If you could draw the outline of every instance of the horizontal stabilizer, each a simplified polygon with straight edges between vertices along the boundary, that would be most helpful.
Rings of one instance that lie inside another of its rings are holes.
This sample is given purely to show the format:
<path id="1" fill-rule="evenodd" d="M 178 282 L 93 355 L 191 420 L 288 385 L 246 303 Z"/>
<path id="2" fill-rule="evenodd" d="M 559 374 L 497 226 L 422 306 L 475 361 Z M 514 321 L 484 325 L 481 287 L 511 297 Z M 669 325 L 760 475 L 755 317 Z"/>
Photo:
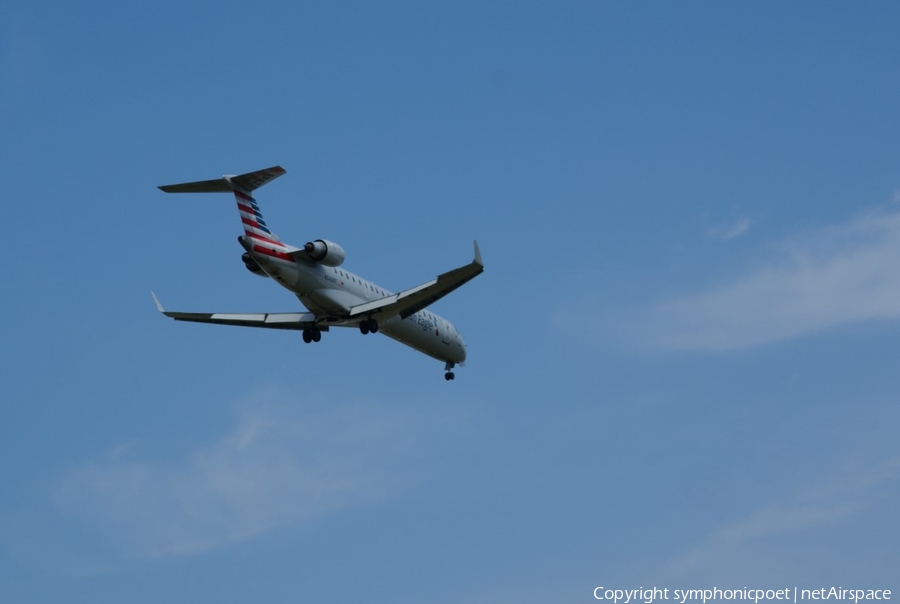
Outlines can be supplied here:
<path id="1" fill-rule="evenodd" d="M 231 192 L 237 190 L 250 193 L 287 172 L 281 167 L 275 166 L 265 169 L 240 175 L 227 175 L 217 179 L 159 186 L 160 190 L 169 193 L 204 193 Z"/>

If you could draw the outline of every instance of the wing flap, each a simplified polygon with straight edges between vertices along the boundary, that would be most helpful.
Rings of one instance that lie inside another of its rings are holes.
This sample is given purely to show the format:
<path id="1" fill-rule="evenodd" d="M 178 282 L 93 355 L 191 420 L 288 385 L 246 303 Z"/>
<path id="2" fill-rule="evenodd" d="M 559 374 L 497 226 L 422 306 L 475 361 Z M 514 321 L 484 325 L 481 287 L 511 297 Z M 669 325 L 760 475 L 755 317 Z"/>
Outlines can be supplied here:
<path id="1" fill-rule="evenodd" d="M 316 325 L 316 316 L 310 313 L 270 313 L 248 314 L 204 313 L 192 313 L 164 311 L 164 315 L 179 321 L 265 328 L 275 329 L 300 330 Z M 319 328 L 326 331 L 327 326 Z"/>
<path id="2" fill-rule="evenodd" d="M 310 327 L 317 326 L 317 316 L 312 313 L 194 313 L 165 311 L 154 293 L 153 298 L 158 310 L 166 316 L 181 321 L 265 328 L 295 330 L 300 330 Z M 320 330 L 327 331 L 329 326 L 318 325 Z"/>

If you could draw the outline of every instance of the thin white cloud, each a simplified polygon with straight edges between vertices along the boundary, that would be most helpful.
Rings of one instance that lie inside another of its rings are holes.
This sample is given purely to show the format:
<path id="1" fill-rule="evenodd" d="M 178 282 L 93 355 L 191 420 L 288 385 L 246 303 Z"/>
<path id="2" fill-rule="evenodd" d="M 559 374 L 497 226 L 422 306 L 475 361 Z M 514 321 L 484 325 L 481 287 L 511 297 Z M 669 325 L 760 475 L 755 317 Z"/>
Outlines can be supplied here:
<path id="1" fill-rule="evenodd" d="M 749 231 L 753 221 L 747 217 L 742 217 L 734 223 L 729 225 L 721 226 L 710 229 L 710 234 L 714 237 L 727 241 L 738 237 Z"/>
<path id="2" fill-rule="evenodd" d="M 748 517 L 714 531 L 704 542 L 684 553 L 671 563 L 665 572 L 668 578 L 677 579 L 690 578 L 696 580 L 727 581 L 732 574 L 734 579 L 745 578 L 749 568 L 753 568 L 754 572 L 765 571 L 765 559 L 771 558 L 772 552 L 765 544 L 759 549 L 753 546 L 770 538 L 784 538 L 789 534 L 817 528 L 829 523 L 835 523 L 863 509 L 862 504 L 848 504 L 818 505 L 813 504 L 777 506 L 759 510 Z"/>
<path id="3" fill-rule="evenodd" d="M 664 301 L 651 308 L 641 320 L 645 340 L 658 347 L 674 349 L 724 350 L 752 346 L 810 333 L 845 323 L 870 319 L 893 319 L 900 316 L 900 213 L 875 212 L 843 225 L 785 242 L 780 259 L 749 274 L 710 290 Z"/>
<path id="4" fill-rule="evenodd" d="M 895 492 L 900 475 L 900 458 L 891 457 L 865 468 L 847 467 L 837 473 L 837 477 L 817 485 L 811 485 L 782 502 L 765 505 L 747 516 L 715 529 L 700 543 L 679 555 L 666 566 L 660 579 L 668 581 L 681 581 L 689 579 L 698 583 L 705 581 L 722 583 L 731 580 L 738 582 L 747 580 L 752 569 L 753 578 L 775 580 L 796 567 L 796 548 L 806 551 L 810 549 L 804 542 L 830 527 L 850 523 L 866 512 L 878 492 Z"/>
<path id="5" fill-rule="evenodd" d="M 367 405 L 336 405 L 316 411 L 284 408 L 257 410 L 245 415 L 233 431 L 212 443 L 198 447 L 180 459 L 168 460 L 135 457 L 128 446 L 117 450 L 104 459 L 82 464 L 72 469 L 54 490 L 54 503 L 61 514 L 102 537 L 118 555 L 141 558 L 194 554 L 250 539 L 277 528 L 293 525 L 350 506 L 369 505 L 391 496 L 409 481 L 409 468 L 403 467 L 416 443 L 415 431 L 399 416 Z"/>

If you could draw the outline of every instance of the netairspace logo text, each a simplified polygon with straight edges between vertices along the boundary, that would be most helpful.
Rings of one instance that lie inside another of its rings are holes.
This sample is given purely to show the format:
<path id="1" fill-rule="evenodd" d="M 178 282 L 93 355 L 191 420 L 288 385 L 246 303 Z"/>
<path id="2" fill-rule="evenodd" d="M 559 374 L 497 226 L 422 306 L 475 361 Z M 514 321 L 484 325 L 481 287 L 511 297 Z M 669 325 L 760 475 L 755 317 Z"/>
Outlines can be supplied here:
<path id="1" fill-rule="evenodd" d="M 606 588 L 600 585 L 593 592 L 595 600 L 609 600 L 614 604 L 651 604 L 660 600 L 672 600 L 681 604 L 698 601 L 704 603 L 714 601 L 747 600 L 757 604 L 762 601 L 776 600 L 791 601 L 795 604 L 801 601 L 826 600 L 834 600 L 851 601 L 855 604 L 865 600 L 891 600 L 891 590 L 879 589 L 845 589 L 841 587 L 810 589 L 787 588 L 774 590 L 752 589 L 722 589 L 715 587 L 711 589 L 698 589 L 640 588 L 627 590 Z"/>

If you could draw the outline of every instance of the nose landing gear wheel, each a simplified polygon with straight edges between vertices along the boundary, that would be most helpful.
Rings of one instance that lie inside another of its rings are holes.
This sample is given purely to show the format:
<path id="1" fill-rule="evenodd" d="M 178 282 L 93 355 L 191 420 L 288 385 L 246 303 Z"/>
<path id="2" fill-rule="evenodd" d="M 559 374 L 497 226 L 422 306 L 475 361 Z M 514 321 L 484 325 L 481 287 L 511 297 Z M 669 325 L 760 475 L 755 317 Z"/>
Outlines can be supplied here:
<path id="1" fill-rule="evenodd" d="M 455 375 L 452 370 L 456 364 L 448 361 L 445 366 L 445 380 L 450 381 L 455 379 Z"/>

